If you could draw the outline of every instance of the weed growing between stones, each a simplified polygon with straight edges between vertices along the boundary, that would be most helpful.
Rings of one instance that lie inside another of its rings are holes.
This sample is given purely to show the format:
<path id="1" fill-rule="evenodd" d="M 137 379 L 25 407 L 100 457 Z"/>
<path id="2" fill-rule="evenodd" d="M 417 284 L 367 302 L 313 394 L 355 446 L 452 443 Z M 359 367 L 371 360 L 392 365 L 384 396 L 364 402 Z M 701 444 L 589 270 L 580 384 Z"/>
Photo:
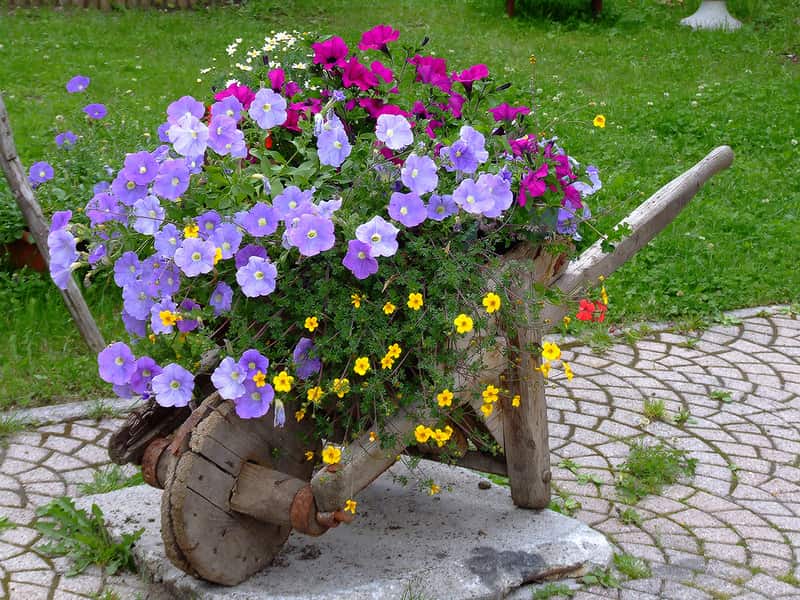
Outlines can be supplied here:
<path id="1" fill-rule="evenodd" d="M 547 583 L 535 590 L 532 595 L 532 600 L 546 600 L 557 597 L 565 597 L 572 598 L 576 592 L 564 584 L 554 583 Z"/>
<path id="2" fill-rule="evenodd" d="M 732 401 L 732 392 L 725 390 L 712 390 L 709 394 L 710 398 L 721 402 L 728 403 Z"/>
<path id="3" fill-rule="evenodd" d="M 642 516 L 634 508 L 629 507 L 619 512 L 619 518 L 622 523 L 628 525 L 634 525 L 640 528 L 643 522 Z"/>
<path id="4" fill-rule="evenodd" d="M 686 451 L 669 447 L 663 442 L 659 442 L 653 446 L 640 439 L 632 441 L 628 458 L 620 467 L 621 471 L 616 484 L 617 490 L 623 501 L 630 503 L 634 503 L 648 495 L 659 494 L 663 487 L 677 482 L 680 477 L 684 476 L 691 477 L 695 472 L 697 460 L 689 457 Z"/>
<path id="5" fill-rule="evenodd" d="M 15 433 L 23 430 L 29 426 L 29 424 L 13 415 L 11 416 L 6 416 L 0 417 L 0 446 L 4 446 L 8 443 L 6 439 Z"/>
<path id="6" fill-rule="evenodd" d="M 651 400 L 645 399 L 643 406 L 643 413 L 645 417 L 651 421 L 657 420 L 662 421 L 666 421 L 666 408 L 664 399 L 655 398 Z"/>
<path id="7" fill-rule="evenodd" d="M 89 495 L 103 493 L 107 493 L 119 489 L 143 484 L 144 482 L 141 472 L 138 472 L 130 477 L 125 474 L 119 465 L 114 464 L 95 472 L 93 478 L 93 482 L 79 484 L 78 488 L 81 495 Z"/>
<path id="8" fill-rule="evenodd" d="M 555 497 L 551 499 L 548 508 L 553 511 L 571 517 L 575 515 L 582 507 L 581 503 L 573 496 L 567 492 L 553 485 L 553 490 Z"/>
<path id="9" fill-rule="evenodd" d="M 650 578 L 652 572 L 649 563 L 644 559 L 629 554 L 623 553 L 621 554 L 614 554 L 613 561 L 616 569 L 631 580 Z"/>
<path id="10" fill-rule="evenodd" d="M 589 586 L 599 585 L 605 588 L 612 588 L 616 589 L 620 587 L 619 579 L 616 576 L 610 569 L 602 569 L 596 568 L 581 578 L 581 582 Z"/>
<path id="11" fill-rule="evenodd" d="M 673 417 L 673 421 L 675 425 L 681 426 L 685 424 L 690 421 L 691 415 L 690 411 L 686 408 L 683 408 L 677 412 Z"/>
<path id="12" fill-rule="evenodd" d="M 95 503 L 91 506 L 91 514 L 75 507 L 73 500 L 67 497 L 61 497 L 38 509 L 35 527 L 49 542 L 36 548 L 42 553 L 53 556 L 67 556 L 71 562 L 67 575 L 74 576 L 81 573 L 92 564 L 102 567 L 110 576 L 121 570 L 136 571 L 133 555 L 131 550 L 134 543 L 141 537 L 145 529 L 140 529 L 133 533 L 123 534 L 120 542 L 114 542 L 105 525 L 103 513 Z"/>
<path id="13" fill-rule="evenodd" d="M 0 516 L 0 534 L 7 530 L 15 528 L 17 525 L 12 522 L 5 516 Z"/>
<path id="14" fill-rule="evenodd" d="M 99 421 L 104 418 L 111 417 L 116 417 L 120 416 L 120 412 L 112 406 L 107 404 L 102 400 L 99 399 L 92 402 L 86 416 L 96 421 Z"/>

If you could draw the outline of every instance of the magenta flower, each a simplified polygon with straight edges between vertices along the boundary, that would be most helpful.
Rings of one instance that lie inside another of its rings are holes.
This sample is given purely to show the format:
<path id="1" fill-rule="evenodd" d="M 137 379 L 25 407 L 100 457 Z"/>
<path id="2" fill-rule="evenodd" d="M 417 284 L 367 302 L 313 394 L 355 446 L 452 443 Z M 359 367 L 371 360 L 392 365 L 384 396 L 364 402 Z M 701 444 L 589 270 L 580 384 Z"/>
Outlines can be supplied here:
<path id="1" fill-rule="evenodd" d="M 183 240 L 181 245 L 176 251 L 174 257 L 175 264 L 189 277 L 194 277 L 198 275 L 210 272 L 213 268 L 216 248 L 212 242 L 202 240 L 198 238 L 190 238 Z"/>
<path id="2" fill-rule="evenodd" d="M 357 279 L 362 280 L 377 272 L 378 270 L 378 262 L 371 254 L 371 249 L 370 244 L 357 240 L 350 240 L 348 243 L 348 250 L 342 261 L 343 265 L 350 270 Z"/>
<path id="3" fill-rule="evenodd" d="M 300 217 L 298 223 L 289 231 L 289 239 L 293 246 L 297 247 L 301 255 L 306 256 L 314 256 L 333 247 L 335 240 L 333 222 L 329 219 L 311 214 L 305 214 Z"/>
<path id="4" fill-rule="evenodd" d="M 79 93 L 84 92 L 87 88 L 90 82 L 90 78 L 85 76 L 80 75 L 76 75 L 69 80 L 66 84 L 66 90 L 70 93 Z"/>
<path id="5" fill-rule="evenodd" d="M 358 240 L 367 244 L 371 247 L 371 253 L 373 257 L 378 257 L 382 256 L 389 257 L 394 255 L 397 251 L 398 247 L 398 243 L 396 239 L 399 229 L 379 216 L 375 216 L 368 222 L 358 226 L 355 233 Z"/>
<path id="6" fill-rule="evenodd" d="M 357 57 L 353 56 L 347 61 L 342 64 L 342 83 L 345 88 L 356 86 L 362 91 L 366 91 L 378 85 L 378 81 L 375 75 L 365 65 L 361 64 Z"/>
<path id="7" fill-rule="evenodd" d="M 387 25 L 381 24 L 363 33 L 358 48 L 363 51 L 374 49 L 384 52 L 388 52 L 388 43 L 395 41 L 399 38 L 400 32 Z"/>
<path id="8" fill-rule="evenodd" d="M 333 37 L 325 41 L 312 44 L 312 48 L 314 52 L 313 63 L 321 65 L 324 70 L 330 70 L 336 66 L 342 66 L 344 59 L 348 53 L 348 48 L 343 39 L 339 37 Z"/>
<path id="9" fill-rule="evenodd" d="M 48 181 L 54 177 L 54 169 L 47 161 L 40 161 L 31 165 L 29 172 L 29 181 L 35 189 L 39 185 Z"/>
<path id="10" fill-rule="evenodd" d="M 391 196 L 388 211 L 391 218 L 401 223 L 407 227 L 413 227 L 422 223 L 426 218 L 427 214 L 427 210 L 424 203 L 416 193 L 412 192 L 408 193 L 394 192 Z"/>
<path id="11" fill-rule="evenodd" d="M 544 180 L 548 173 L 548 165 L 545 161 L 536 171 L 528 170 L 521 180 L 517 201 L 520 206 L 525 206 L 528 198 L 532 199 L 542 196 L 547 191 L 547 186 Z"/>
<path id="12" fill-rule="evenodd" d="M 416 66 L 417 74 L 416 80 L 436 87 L 449 94 L 451 90 L 451 80 L 447 73 L 446 60 L 430 56 L 422 56 L 418 54 L 407 61 Z"/>
<path id="13" fill-rule="evenodd" d="M 210 296 L 209 305 L 214 308 L 214 315 L 218 316 L 230 310 L 232 304 L 233 290 L 227 283 L 220 281 Z"/>
<path id="14" fill-rule="evenodd" d="M 385 83 L 389 83 L 393 80 L 394 76 L 392 70 L 385 66 L 379 61 L 374 61 L 369 65 L 372 72 Z"/>
<path id="15" fill-rule="evenodd" d="M 245 393 L 234 400 L 234 404 L 236 413 L 241 419 L 259 418 L 263 416 L 268 412 L 275 394 L 273 387 L 269 384 L 259 388 L 249 379 L 245 386 Z"/>
<path id="16" fill-rule="evenodd" d="M 473 82 L 489 77 L 488 69 L 485 64 L 477 64 L 459 73 L 452 73 L 452 80 L 461 83 L 468 94 L 472 91 Z"/>
<path id="17" fill-rule="evenodd" d="M 188 405 L 192 397 L 194 386 L 194 377 L 188 370 L 174 363 L 170 363 L 163 368 L 162 372 L 152 378 L 152 390 L 155 396 L 155 400 L 159 405 L 167 407 L 180 407 Z"/>
<path id="18" fill-rule="evenodd" d="M 235 97 L 241 104 L 245 110 L 249 109 L 255 96 L 252 90 L 248 86 L 235 83 L 233 83 L 225 89 L 215 94 L 214 99 L 220 101 L 231 96 Z"/>
<path id="19" fill-rule="evenodd" d="M 117 385 L 124 385 L 128 383 L 136 369 L 134 355 L 128 346 L 121 342 L 117 342 L 108 346 L 98 354 L 98 360 L 99 376 L 105 381 Z"/>
<path id="20" fill-rule="evenodd" d="M 264 130 L 268 130 L 285 122 L 287 117 L 287 104 L 284 98 L 270 89 L 260 89 L 256 94 L 248 112 L 251 118 Z"/>
<path id="21" fill-rule="evenodd" d="M 503 103 L 495 107 L 488 109 L 496 122 L 504 121 L 511 122 L 519 115 L 526 115 L 531 113 L 530 108 L 525 106 L 513 107 L 507 103 Z"/>
<path id="22" fill-rule="evenodd" d="M 83 111 L 89 118 L 97 120 L 103 119 L 107 114 L 107 109 L 104 104 L 97 103 L 93 103 L 84 107 Z"/>
<path id="23" fill-rule="evenodd" d="M 392 150 L 401 150 L 410 145 L 413 141 L 413 135 L 411 131 L 411 126 L 407 119 L 401 115 L 382 114 L 377 118 L 376 137 Z"/>
<path id="24" fill-rule="evenodd" d="M 269 295 L 274 291 L 276 284 L 277 270 L 275 266 L 267 259 L 255 256 L 251 256 L 247 264 L 237 270 L 236 278 L 245 296 L 250 297 L 255 297 Z"/>

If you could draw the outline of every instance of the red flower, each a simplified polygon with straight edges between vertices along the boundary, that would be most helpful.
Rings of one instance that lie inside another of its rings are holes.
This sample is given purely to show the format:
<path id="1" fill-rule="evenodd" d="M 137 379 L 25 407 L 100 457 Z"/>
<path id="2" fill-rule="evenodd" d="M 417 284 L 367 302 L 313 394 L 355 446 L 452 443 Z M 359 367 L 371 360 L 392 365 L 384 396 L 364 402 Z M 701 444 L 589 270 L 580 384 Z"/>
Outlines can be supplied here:
<path id="1" fill-rule="evenodd" d="M 580 300 L 579 309 L 576 315 L 576 319 L 583 321 L 592 321 L 595 309 L 595 304 L 585 299 Z"/>
<path id="2" fill-rule="evenodd" d="M 267 149 L 271 149 L 273 145 L 273 141 L 271 137 L 272 136 L 268 134 L 265 138 L 264 143 L 265 148 Z"/>
<path id="3" fill-rule="evenodd" d="M 605 318 L 605 315 L 608 307 L 599 301 L 595 303 L 595 313 L 594 320 L 597 322 L 603 322 Z"/>

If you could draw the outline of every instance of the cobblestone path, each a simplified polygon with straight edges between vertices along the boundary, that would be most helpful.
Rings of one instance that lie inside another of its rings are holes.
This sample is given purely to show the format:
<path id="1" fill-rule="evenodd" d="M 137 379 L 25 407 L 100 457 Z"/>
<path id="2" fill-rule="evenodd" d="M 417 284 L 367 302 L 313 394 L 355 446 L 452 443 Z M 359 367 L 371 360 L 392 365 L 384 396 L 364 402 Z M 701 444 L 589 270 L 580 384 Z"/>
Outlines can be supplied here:
<path id="1" fill-rule="evenodd" d="M 621 589 L 583 588 L 574 599 L 747 599 L 800 598 L 798 557 L 800 542 L 800 321 L 779 308 L 733 312 L 728 325 L 716 325 L 701 333 L 682 335 L 662 329 L 630 344 L 615 344 L 600 355 L 583 346 L 566 347 L 563 357 L 572 364 L 576 378 L 566 383 L 554 369 L 548 392 L 555 487 L 581 504 L 576 516 L 605 534 L 621 551 L 649 560 L 653 576 L 643 580 L 622 580 Z M 145 587 L 134 578 L 106 578 L 95 568 L 76 578 L 65 577 L 66 561 L 43 557 L 34 549 L 40 539 L 32 526 L 35 508 L 61 495 L 78 495 L 78 484 L 91 481 L 95 471 L 108 463 L 104 445 L 118 420 L 81 420 L 45 426 L 14 435 L 0 453 L 0 513 L 17 526 L 0 533 L 0 595 L 17 600 L 92 598 L 111 588 L 122 598 L 148 597 Z M 695 478 L 666 488 L 661 496 L 649 496 L 632 506 L 641 517 L 640 525 L 622 523 L 619 513 L 628 507 L 618 501 L 614 480 L 629 451 L 629 441 L 638 438 L 663 442 L 689 452 L 698 462 Z M 643 414 L 644 400 L 663 399 L 668 420 L 647 422 Z M 579 474 L 595 475 L 603 484 L 581 483 L 572 471 L 556 466 L 567 458 L 577 464 Z M 678 426 L 670 418 L 683 409 L 691 414 L 688 422 Z"/>

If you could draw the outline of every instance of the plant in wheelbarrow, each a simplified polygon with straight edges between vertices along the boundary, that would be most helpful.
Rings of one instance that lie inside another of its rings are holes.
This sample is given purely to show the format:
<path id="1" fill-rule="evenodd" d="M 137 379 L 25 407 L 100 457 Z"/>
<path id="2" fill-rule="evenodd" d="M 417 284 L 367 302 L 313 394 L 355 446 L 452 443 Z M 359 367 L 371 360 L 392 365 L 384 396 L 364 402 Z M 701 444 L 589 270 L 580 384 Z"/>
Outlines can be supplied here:
<path id="1" fill-rule="evenodd" d="M 162 502 L 162 533 L 170 560 L 184 570 L 222 584 L 237 583 L 270 562 L 293 528 L 313 536 L 353 519 L 358 510 L 356 495 L 405 452 L 509 475 L 513 501 L 521 507 L 544 508 L 549 500 L 549 457 L 542 377 L 568 371 L 557 346 L 542 341 L 543 324 L 559 321 L 568 308 L 564 299 L 616 266 L 598 244 L 587 250 L 592 269 L 572 269 L 568 262 L 581 226 L 591 215 L 584 199 L 601 186 L 595 168 L 585 174 L 554 138 L 537 135 L 531 107 L 513 100 L 507 85 L 493 78 L 483 64 L 454 68 L 426 52 L 427 41 L 407 42 L 390 26 L 380 25 L 364 33 L 355 46 L 340 38 L 283 33 L 270 35 L 259 47 L 228 46 L 232 70 L 220 70 L 213 98 L 181 97 L 168 106 L 159 148 L 128 153 L 112 187 L 91 197 L 79 222 L 66 212 L 56 214 L 50 232 L 51 268 L 56 283 L 63 286 L 75 268 L 110 269 L 123 297 L 122 318 L 131 339 L 110 344 L 98 355 L 99 373 L 122 396 L 138 394 L 150 400 L 111 440 L 114 460 L 141 462 L 147 482 L 166 487 Z M 88 241 L 86 254 L 75 251 L 78 237 Z M 427 493 L 439 493 L 436 482 L 426 482 Z M 220 563 L 219 556 L 236 556 L 238 560 Z"/>

